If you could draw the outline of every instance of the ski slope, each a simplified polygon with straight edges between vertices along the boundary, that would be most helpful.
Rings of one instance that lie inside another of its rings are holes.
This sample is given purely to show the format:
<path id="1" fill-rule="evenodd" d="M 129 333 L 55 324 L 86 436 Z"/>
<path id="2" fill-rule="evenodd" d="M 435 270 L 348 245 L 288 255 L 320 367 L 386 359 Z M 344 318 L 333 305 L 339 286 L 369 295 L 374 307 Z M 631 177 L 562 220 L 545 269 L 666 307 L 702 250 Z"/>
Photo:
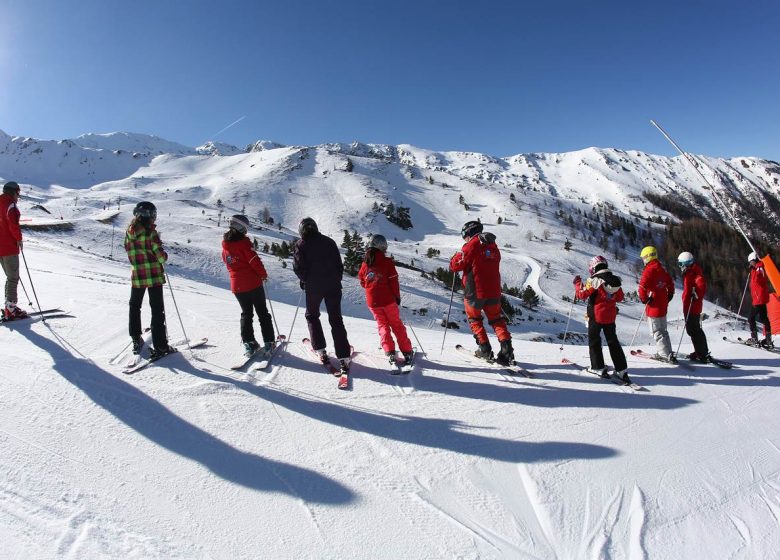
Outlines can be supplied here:
<path id="1" fill-rule="evenodd" d="M 307 334 L 302 312 L 292 328 L 296 296 L 285 287 L 293 273 L 269 263 L 275 320 L 291 341 L 270 371 L 253 378 L 227 369 L 239 352 L 239 306 L 222 281 L 171 265 L 168 269 L 186 335 L 210 338 L 207 347 L 171 356 L 130 377 L 107 363 L 126 343 L 129 265 L 86 250 L 92 234 L 78 228 L 72 234 L 28 234 L 24 252 L 41 306 L 70 310 L 75 317 L 0 326 L 3 355 L 0 379 L 0 540 L 5 558 L 709 558 L 776 558 L 780 545 L 780 426 L 776 420 L 780 374 L 776 355 L 719 340 L 744 333 L 714 318 L 704 325 L 714 354 L 736 361 L 732 371 L 701 365 L 689 371 L 629 357 L 630 373 L 648 392 L 627 394 L 615 385 L 561 364 L 561 357 L 587 364 L 587 346 L 522 340 L 522 327 L 516 327 L 516 355 L 538 378 L 515 378 L 466 361 L 451 351 L 455 344 L 473 345 L 465 330 L 447 332 L 445 352 L 440 354 L 443 330 L 406 311 L 426 352 L 411 376 L 390 376 L 383 367 L 375 327 L 359 309 L 358 293 L 345 297 L 346 325 L 356 352 L 351 392 L 337 391 L 335 380 L 309 359 L 297 342 Z M 171 339 L 183 332 L 166 287 L 166 308 Z M 618 320 L 625 345 L 636 322 L 620 315 Z M 80 232 L 80 250 L 62 241 Z M 638 346 L 652 350 L 643 328 Z M 404 275 L 405 297 L 415 285 Z M 676 345 L 680 332 L 676 325 L 670 332 Z"/>

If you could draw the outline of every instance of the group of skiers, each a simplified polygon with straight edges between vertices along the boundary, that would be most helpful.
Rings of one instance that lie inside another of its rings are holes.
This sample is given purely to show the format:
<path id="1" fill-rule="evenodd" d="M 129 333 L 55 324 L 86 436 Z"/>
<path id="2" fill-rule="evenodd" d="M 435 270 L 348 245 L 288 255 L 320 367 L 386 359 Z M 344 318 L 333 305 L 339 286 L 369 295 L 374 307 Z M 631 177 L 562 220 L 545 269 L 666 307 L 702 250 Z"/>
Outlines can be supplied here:
<path id="1" fill-rule="evenodd" d="M 512 340 L 501 306 L 500 252 L 494 234 L 483 231 L 483 223 L 469 220 L 460 231 L 465 245 L 450 259 L 449 270 L 462 273 L 465 311 L 477 345 L 474 356 L 506 366 L 514 362 Z M 343 374 L 349 371 L 351 349 L 341 311 L 343 264 L 336 241 L 320 232 L 315 221 L 309 217 L 302 219 L 297 230 L 301 238 L 295 243 L 293 268 L 305 296 L 306 318 L 312 347 L 324 365 L 330 362 L 320 317 L 320 304 L 325 303 L 335 350 Z M 143 343 L 140 309 L 147 290 L 151 312 L 152 359 L 176 350 L 167 340 L 163 287 L 166 281 L 165 265 L 168 257 L 156 229 L 156 205 L 144 200 L 135 206 L 132 220 L 126 231 L 124 246 L 132 266 L 129 311 L 129 330 L 134 354 L 140 353 Z M 240 334 L 246 355 L 271 351 L 277 341 L 264 287 L 268 274 L 247 235 L 250 219 L 241 214 L 230 217 L 222 243 L 222 259 L 229 273 L 231 289 L 241 308 Z M 620 278 L 611 272 L 604 256 L 594 256 L 588 264 L 589 277 L 584 283 L 580 276 L 574 277 L 575 298 L 586 301 L 591 372 L 607 376 L 600 337 L 604 334 L 617 377 L 629 383 L 626 358 L 616 334 L 617 305 L 624 297 Z M 412 360 L 412 345 L 400 316 L 400 284 L 393 260 L 386 255 L 388 245 L 385 236 L 375 234 L 370 240 L 357 278 L 365 290 L 367 304 L 376 321 L 381 345 L 391 364 L 396 362 L 396 342 L 406 364 Z M 656 359 L 677 363 L 667 328 L 667 308 L 675 293 L 673 279 L 660 262 L 656 248 L 648 245 L 639 253 L 645 265 L 637 291 L 657 347 Z M 6 276 L 4 320 L 26 317 L 26 313 L 18 307 L 19 255 L 23 248 L 17 204 L 20 194 L 20 186 L 12 181 L 5 184 L 0 199 L 0 263 Z M 689 251 L 677 257 L 683 280 L 682 304 L 686 330 L 695 349 L 687 358 L 705 363 L 712 360 L 701 324 L 702 307 L 707 288 L 702 269 Z M 752 307 L 748 321 L 752 344 L 773 348 L 767 309 L 769 286 L 764 266 L 754 251 L 749 256 Z M 495 357 L 483 321 L 486 317 L 501 345 Z M 253 325 L 255 312 L 259 320 L 263 345 L 256 340 Z M 764 325 L 764 339 L 758 340 L 756 319 Z"/>

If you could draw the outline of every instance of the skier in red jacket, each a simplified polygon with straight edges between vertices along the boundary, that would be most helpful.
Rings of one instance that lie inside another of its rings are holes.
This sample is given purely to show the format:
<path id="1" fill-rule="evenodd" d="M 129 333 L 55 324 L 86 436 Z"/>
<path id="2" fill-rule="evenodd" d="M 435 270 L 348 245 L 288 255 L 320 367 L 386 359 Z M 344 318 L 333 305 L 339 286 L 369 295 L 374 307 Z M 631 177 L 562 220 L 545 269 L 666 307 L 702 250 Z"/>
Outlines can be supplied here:
<path id="1" fill-rule="evenodd" d="M 396 365 L 396 354 L 395 345 L 392 334 L 394 334 L 398 342 L 398 346 L 403 355 L 405 364 L 410 363 L 412 358 L 412 345 L 399 314 L 400 296 L 400 287 L 397 272 L 392 259 L 385 256 L 388 244 L 386 238 L 381 235 L 373 235 L 371 239 L 358 275 L 361 286 L 365 288 L 367 304 L 377 323 L 381 345 L 390 363 Z"/>
<path id="2" fill-rule="evenodd" d="M 2 312 L 4 321 L 27 317 L 27 313 L 17 306 L 17 290 L 20 277 L 19 272 L 19 255 L 22 248 L 22 234 L 19 224 L 20 214 L 17 205 L 20 195 L 20 188 L 17 182 L 11 181 L 4 185 L 2 195 L 0 195 L 0 264 L 6 276 L 5 289 L 5 304 Z"/>
<path id="3" fill-rule="evenodd" d="M 701 266 L 695 262 L 694 256 L 689 252 L 683 252 L 678 257 L 678 264 L 683 274 L 683 291 L 682 295 L 683 313 L 686 319 L 685 327 L 687 333 L 690 337 L 694 347 L 694 352 L 688 355 L 688 359 L 708 364 L 711 360 L 706 337 L 701 326 L 701 316 L 703 308 L 703 302 L 707 287 Z"/>
<path id="4" fill-rule="evenodd" d="M 678 363 L 673 353 L 667 326 L 667 312 L 668 304 L 673 297 L 675 289 L 673 280 L 658 259 L 656 247 L 648 246 L 642 250 L 640 256 L 645 264 L 645 268 L 639 282 L 638 295 L 641 302 L 645 304 L 645 308 L 652 334 L 656 342 L 657 352 L 655 356 L 659 360 Z"/>
<path id="5" fill-rule="evenodd" d="M 747 342 L 752 345 L 762 346 L 773 350 L 774 346 L 772 340 L 771 326 L 768 317 L 767 306 L 769 299 L 769 285 L 767 276 L 763 262 L 760 261 L 756 252 L 751 252 L 748 257 L 748 261 L 750 265 L 750 289 L 752 304 L 752 308 L 748 318 L 748 322 L 751 333 L 751 337 Z M 758 341 L 756 319 L 760 320 L 763 323 L 764 337 L 763 341 Z"/>
<path id="6" fill-rule="evenodd" d="M 469 221 L 462 227 L 461 235 L 466 242 L 460 251 L 451 258 L 450 270 L 454 272 L 463 272 L 464 304 L 470 326 L 479 347 L 475 353 L 476 356 L 490 361 L 494 359 L 492 349 L 483 322 L 482 312 L 484 311 L 489 323 L 493 328 L 499 340 L 501 349 L 495 359 L 500 365 L 508 365 L 514 361 L 511 336 L 502 313 L 501 304 L 500 252 L 495 242 L 496 237 L 491 233 L 483 233 L 483 224 L 477 221 Z"/>
<path id="7" fill-rule="evenodd" d="M 246 356 L 250 356 L 261 349 L 255 338 L 253 324 L 253 310 L 257 312 L 264 343 L 262 351 L 267 353 L 273 348 L 275 339 L 272 317 L 268 311 L 263 283 L 267 280 L 267 273 L 260 258 L 254 250 L 250 241 L 246 235 L 249 225 L 249 219 L 244 215 L 235 215 L 230 218 L 228 231 L 223 235 L 222 250 L 222 258 L 227 267 L 230 276 L 231 290 L 241 306 L 240 332 Z"/>
<path id="8" fill-rule="evenodd" d="M 592 258 L 588 266 L 590 276 L 583 286 L 581 276 L 576 276 L 573 281 L 576 299 L 587 301 L 587 306 L 589 349 L 591 367 L 588 369 L 593 373 L 598 374 L 605 378 L 609 377 L 604 361 L 601 336 L 603 330 L 614 367 L 616 376 L 626 383 L 631 383 L 627 370 L 627 364 L 624 352 L 617 337 L 615 321 L 617 314 L 617 303 L 623 300 L 624 296 L 621 285 L 621 279 L 609 270 L 607 260 L 601 255 Z"/>

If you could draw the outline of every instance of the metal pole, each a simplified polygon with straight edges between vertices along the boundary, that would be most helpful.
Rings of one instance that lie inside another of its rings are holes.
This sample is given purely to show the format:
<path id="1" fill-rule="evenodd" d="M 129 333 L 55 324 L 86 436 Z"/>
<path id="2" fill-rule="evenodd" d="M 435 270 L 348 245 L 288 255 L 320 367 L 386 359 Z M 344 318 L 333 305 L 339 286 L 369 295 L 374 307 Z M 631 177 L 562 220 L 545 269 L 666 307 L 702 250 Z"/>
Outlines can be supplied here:
<path id="1" fill-rule="evenodd" d="M 35 302 L 38 308 L 38 311 L 42 311 L 42 307 L 40 305 L 34 286 L 26 260 L 24 253 L 24 249 L 20 248 L 20 254 L 22 255 L 22 259 L 30 281 L 31 289 L 35 298 Z M 40 319 L 45 323 L 45 316 Z"/>
<path id="2" fill-rule="evenodd" d="M 453 273 L 453 277 L 449 305 L 445 321 L 445 329 L 444 333 L 441 347 L 440 351 L 440 355 L 442 355 L 446 338 L 447 331 L 449 327 L 449 321 L 452 304 L 454 295 L 456 278 L 457 277 L 456 273 Z"/>
<path id="3" fill-rule="evenodd" d="M 680 349 L 683 337 L 687 330 L 687 324 L 690 314 L 692 307 L 693 301 L 692 301 L 687 313 L 685 315 L 685 319 L 684 328 L 681 334 L 677 349 L 675 356 L 679 353 L 679 349 Z M 695 290 L 692 293 L 694 300 L 698 299 Z"/>
<path id="4" fill-rule="evenodd" d="M 408 326 L 417 342 L 421 352 L 424 354 L 425 352 L 423 347 L 412 326 L 410 322 L 406 322 L 406 326 Z M 408 313 L 407 316 L 408 318 Z"/>
<path id="5" fill-rule="evenodd" d="M 270 313 L 274 324 L 275 330 L 275 331 L 278 335 L 280 333 L 273 309 L 269 291 L 267 289 L 267 283 L 264 283 L 266 287 L 265 291 L 267 300 L 268 301 Z"/>
<path id="6" fill-rule="evenodd" d="M 291 342 L 291 338 L 293 330 L 296 320 L 298 312 L 300 308 L 301 299 L 302 299 L 304 293 L 303 289 L 299 294 L 299 298 L 297 304 L 296 303 L 296 308 L 293 319 L 287 339 L 287 343 Z"/>
<path id="7" fill-rule="evenodd" d="M 741 313 L 742 306 L 743 304 L 750 280 L 750 274 L 748 274 L 740 303 L 735 319 L 734 324 L 732 330 L 736 330 L 738 319 Z"/>
<path id="8" fill-rule="evenodd" d="M 567 321 L 564 334 L 560 348 L 560 351 L 563 351 L 565 343 L 567 337 L 570 320 L 574 306 L 577 300 L 576 295 L 573 299 L 568 312 Z"/>
<path id="9" fill-rule="evenodd" d="M 26 297 L 28 300 L 28 306 L 32 307 L 32 302 L 30 299 L 21 277 L 19 279 L 20 286 L 21 285 Z"/>
<path id="10" fill-rule="evenodd" d="M 716 200 L 720 203 L 724 210 L 731 219 L 736 227 L 748 244 L 753 252 L 757 252 L 755 248 L 737 221 L 735 217 L 717 194 L 714 188 L 709 182 L 699 169 L 692 157 L 681 149 L 679 145 L 673 140 L 661 126 L 651 119 L 650 123 L 660 131 L 661 133 L 678 151 L 687 160 L 709 188 Z"/>
<path id="11" fill-rule="evenodd" d="M 185 339 L 186 343 L 191 355 L 193 354 L 192 349 L 190 345 L 190 341 L 186 334 L 182 319 L 178 309 L 173 290 L 167 271 L 164 271 L 165 276 L 168 284 L 172 299 L 174 303 L 175 310 L 179 320 Z"/>
<path id="12" fill-rule="evenodd" d="M 638 333 L 639 328 L 641 325 L 645 317 L 648 303 L 647 305 L 646 303 L 644 307 L 643 306 L 643 311 L 639 321 L 638 322 L 633 336 L 629 345 L 630 349 L 633 345 L 635 340 Z"/>

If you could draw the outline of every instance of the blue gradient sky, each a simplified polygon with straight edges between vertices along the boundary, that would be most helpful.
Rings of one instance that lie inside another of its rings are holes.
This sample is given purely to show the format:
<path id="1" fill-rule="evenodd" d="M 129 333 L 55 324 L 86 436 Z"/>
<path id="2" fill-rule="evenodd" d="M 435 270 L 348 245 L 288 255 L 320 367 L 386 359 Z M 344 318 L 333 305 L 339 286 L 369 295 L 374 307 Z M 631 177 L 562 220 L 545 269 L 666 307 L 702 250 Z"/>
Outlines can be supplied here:
<path id="1" fill-rule="evenodd" d="M 127 131 L 149 133 L 193 146 L 214 139 L 242 146 L 260 138 L 291 144 L 315 144 L 329 141 L 407 143 L 438 150 L 469 150 L 500 156 L 536 151 L 569 151 L 595 145 L 673 155 L 674 151 L 648 121 L 654 117 L 688 151 L 716 156 L 753 155 L 780 160 L 779 107 L 780 2 L 774 1 L 536 1 L 354 1 L 236 2 L 226 1 L 0 0 L 0 128 L 9 134 L 59 139 L 90 132 Z M 241 117 L 245 119 L 215 137 L 216 133 Z"/>

